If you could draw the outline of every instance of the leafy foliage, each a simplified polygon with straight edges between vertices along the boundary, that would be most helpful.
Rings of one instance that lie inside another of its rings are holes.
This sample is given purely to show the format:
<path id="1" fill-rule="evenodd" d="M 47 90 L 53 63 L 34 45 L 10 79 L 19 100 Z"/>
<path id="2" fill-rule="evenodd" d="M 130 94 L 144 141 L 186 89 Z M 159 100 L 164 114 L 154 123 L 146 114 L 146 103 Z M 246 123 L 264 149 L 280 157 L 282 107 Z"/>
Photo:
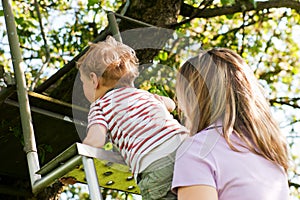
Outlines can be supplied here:
<path id="1" fill-rule="evenodd" d="M 271 8 L 260 10 L 253 10 L 245 12 L 237 12 L 227 15 L 205 18 L 195 18 L 175 28 L 173 36 L 153 60 L 152 64 L 143 66 L 139 77 L 136 81 L 136 86 L 154 93 L 168 96 L 175 99 L 175 78 L 177 69 L 186 59 L 194 55 L 201 49 L 208 49 L 214 47 L 227 47 L 236 51 L 247 61 L 266 90 L 266 95 L 272 106 L 272 110 L 276 115 L 283 131 L 287 136 L 290 143 L 292 162 L 290 174 L 290 180 L 299 183 L 299 145 L 300 118 L 299 114 L 300 94 L 300 46 L 299 27 L 300 15 L 296 10 L 286 8 Z M 31 87 L 35 78 L 39 75 L 43 65 L 47 66 L 38 78 L 37 86 L 67 63 L 75 56 L 107 26 L 106 11 L 110 10 L 115 11 L 124 7 L 125 0 L 106 1 L 88 0 L 89 1 L 55 0 L 38 0 L 40 13 L 42 17 L 42 27 L 39 21 L 37 11 L 33 1 L 25 0 L 23 1 L 12 1 L 17 25 L 17 29 L 24 59 L 28 86 Z M 4 28 L 0 28 L 0 62 L 4 67 L 7 73 L 12 73 L 6 32 Z M 239 3 L 248 1 L 222 0 L 216 2 L 208 8 L 213 8 L 225 6 L 233 6 Z M 300 198 L 298 185 L 291 185 L 291 193 Z M 195 7 L 199 7 L 199 1 L 191 0 L 186 0 L 185 3 Z M 0 8 L 0 27 L 4 27 L 3 12 Z M 77 188 L 70 186 L 68 190 L 73 194 L 80 192 Z M 123 198 L 121 194 L 111 192 L 114 198 Z M 259 2 L 250 0 L 250 2 L 256 9 Z M 183 16 L 178 16 L 177 21 L 185 20 Z M 52 151 L 48 147 L 44 146 L 45 151 Z M 86 193 L 79 198 L 87 199 Z M 41 33 L 42 28 L 45 33 L 45 39 Z"/>

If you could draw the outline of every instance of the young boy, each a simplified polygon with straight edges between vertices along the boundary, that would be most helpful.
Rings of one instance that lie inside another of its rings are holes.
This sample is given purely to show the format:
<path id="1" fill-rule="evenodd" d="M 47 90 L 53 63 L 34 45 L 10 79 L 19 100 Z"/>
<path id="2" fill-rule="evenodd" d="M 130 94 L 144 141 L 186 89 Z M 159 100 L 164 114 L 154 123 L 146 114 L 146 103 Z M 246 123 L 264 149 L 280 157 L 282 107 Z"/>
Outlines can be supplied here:
<path id="1" fill-rule="evenodd" d="M 176 150 L 183 140 L 188 135 L 188 131 L 173 118 L 169 111 L 175 108 L 174 102 L 169 98 L 152 94 L 146 91 L 134 88 L 133 84 L 134 80 L 138 75 L 138 60 L 133 49 L 128 46 L 116 41 L 113 37 L 109 36 L 105 41 L 90 45 L 88 52 L 78 60 L 77 66 L 78 66 L 85 96 L 91 103 L 88 119 L 87 135 L 83 143 L 96 147 L 102 147 L 105 143 L 106 135 L 108 134 L 113 144 L 117 146 L 126 163 L 129 165 L 140 188 L 142 197 L 147 200 L 154 199 L 178 199 L 170 190 L 172 179 L 175 154 Z"/>

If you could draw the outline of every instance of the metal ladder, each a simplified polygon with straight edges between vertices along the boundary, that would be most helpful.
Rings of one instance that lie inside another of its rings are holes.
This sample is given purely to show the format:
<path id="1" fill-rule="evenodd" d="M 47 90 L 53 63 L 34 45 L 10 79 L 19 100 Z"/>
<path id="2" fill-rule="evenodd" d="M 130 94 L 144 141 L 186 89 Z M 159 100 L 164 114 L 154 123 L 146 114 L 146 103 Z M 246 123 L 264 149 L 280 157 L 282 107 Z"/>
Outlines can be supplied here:
<path id="1" fill-rule="evenodd" d="M 120 171 L 128 184 L 123 184 L 126 188 L 117 188 L 123 190 L 138 194 L 139 190 L 130 174 L 130 170 L 125 164 L 119 153 L 95 148 L 79 143 L 74 144 L 51 161 L 41 168 L 39 162 L 35 138 L 31 116 L 31 112 L 28 97 L 28 92 L 26 88 L 26 83 L 24 73 L 20 65 L 22 58 L 20 51 L 19 42 L 16 29 L 15 21 L 11 6 L 8 0 L 2 0 L 10 48 L 17 87 L 18 98 L 21 120 L 23 136 L 25 145 L 24 149 L 26 154 L 31 184 L 33 194 L 37 193 L 46 187 L 50 185 L 59 178 L 65 176 L 73 176 L 72 172 L 76 172 L 82 176 L 83 170 L 85 178 L 81 182 L 87 182 L 91 200 L 103 200 L 102 196 L 100 192 L 99 183 L 98 179 L 106 181 L 101 185 L 105 185 L 108 187 L 114 183 L 112 174 L 119 174 L 115 171 Z M 110 12 L 107 15 L 111 32 L 118 41 L 122 42 L 122 41 L 115 15 L 121 18 L 139 23 L 144 26 L 151 26 L 151 25 L 120 15 Z M 98 169 L 103 170 L 99 175 L 96 170 L 95 163 L 99 165 Z M 104 180 L 107 176 L 110 179 Z M 105 169 L 109 169 L 109 171 L 105 171 Z"/>

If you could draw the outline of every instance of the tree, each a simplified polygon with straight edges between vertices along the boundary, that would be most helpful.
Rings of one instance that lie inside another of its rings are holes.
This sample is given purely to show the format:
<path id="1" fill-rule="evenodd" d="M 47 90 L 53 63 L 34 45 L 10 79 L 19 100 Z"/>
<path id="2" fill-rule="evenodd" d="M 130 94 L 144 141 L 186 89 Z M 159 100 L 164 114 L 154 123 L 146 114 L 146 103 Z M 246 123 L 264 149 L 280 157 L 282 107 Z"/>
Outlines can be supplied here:
<path id="1" fill-rule="evenodd" d="M 85 1 L 52 0 L 30 1 L 13 1 L 13 4 L 22 51 L 26 67 L 26 73 L 29 89 L 41 92 L 45 92 L 50 96 L 71 103 L 73 86 L 77 72 L 74 66 L 74 57 L 84 50 L 89 41 L 93 41 L 100 34 L 104 31 L 107 24 L 106 11 L 110 10 L 146 23 L 163 28 L 161 33 L 156 29 L 150 34 L 146 35 L 151 29 L 146 29 L 143 25 L 122 19 L 119 23 L 120 32 L 125 36 L 123 41 L 136 49 L 141 63 L 141 77 L 137 81 L 138 87 L 174 97 L 174 78 L 176 70 L 185 59 L 195 54 L 199 48 L 207 49 L 213 47 L 227 47 L 236 51 L 246 59 L 265 88 L 273 110 L 276 114 L 283 130 L 287 135 L 292 149 L 296 148 L 300 119 L 299 114 L 300 102 L 299 90 L 300 86 L 299 37 L 296 33 L 299 31 L 300 9 L 300 0 L 271 0 L 265 1 L 245 0 L 241 1 L 229 0 L 214 1 L 210 0 L 197 1 L 166 0 L 141 1 L 135 0 L 97 1 L 93 0 Z M 6 72 L 6 81 L 9 73 L 13 73 L 10 67 L 5 30 L 0 28 L 0 60 Z M 299 156 L 293 153 L 294 164 L 290 172 L 291 192 L 298 196 L 299 183 L 294 181 L 299 174 Z M 61 78 L 51 83 L 45 81 L 51 74 L 67 65 L 71 69 Z M 145 40 L 156 48 L 144 48 L 138 45 Z M 133 29 L 139 31 L 134 39 L 126 36 Z M 47 88 L 44 83 L 48 83 Z"/>

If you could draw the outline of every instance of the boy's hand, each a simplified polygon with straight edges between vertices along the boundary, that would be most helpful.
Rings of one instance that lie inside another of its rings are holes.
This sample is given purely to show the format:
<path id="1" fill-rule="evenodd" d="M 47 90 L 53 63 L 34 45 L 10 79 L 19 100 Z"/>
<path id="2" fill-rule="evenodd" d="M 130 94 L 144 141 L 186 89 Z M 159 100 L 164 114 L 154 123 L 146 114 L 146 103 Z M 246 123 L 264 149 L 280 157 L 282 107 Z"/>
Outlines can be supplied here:
<path id="1" fill-rule="evenodd" d="M 163 103 L 166 107 L 169 112 L 173 111 L 176 107 L 175 102 L 170 98 L 165 96 L 161 96 L 156 94 L 154 94 L 154 97 Z"/>

